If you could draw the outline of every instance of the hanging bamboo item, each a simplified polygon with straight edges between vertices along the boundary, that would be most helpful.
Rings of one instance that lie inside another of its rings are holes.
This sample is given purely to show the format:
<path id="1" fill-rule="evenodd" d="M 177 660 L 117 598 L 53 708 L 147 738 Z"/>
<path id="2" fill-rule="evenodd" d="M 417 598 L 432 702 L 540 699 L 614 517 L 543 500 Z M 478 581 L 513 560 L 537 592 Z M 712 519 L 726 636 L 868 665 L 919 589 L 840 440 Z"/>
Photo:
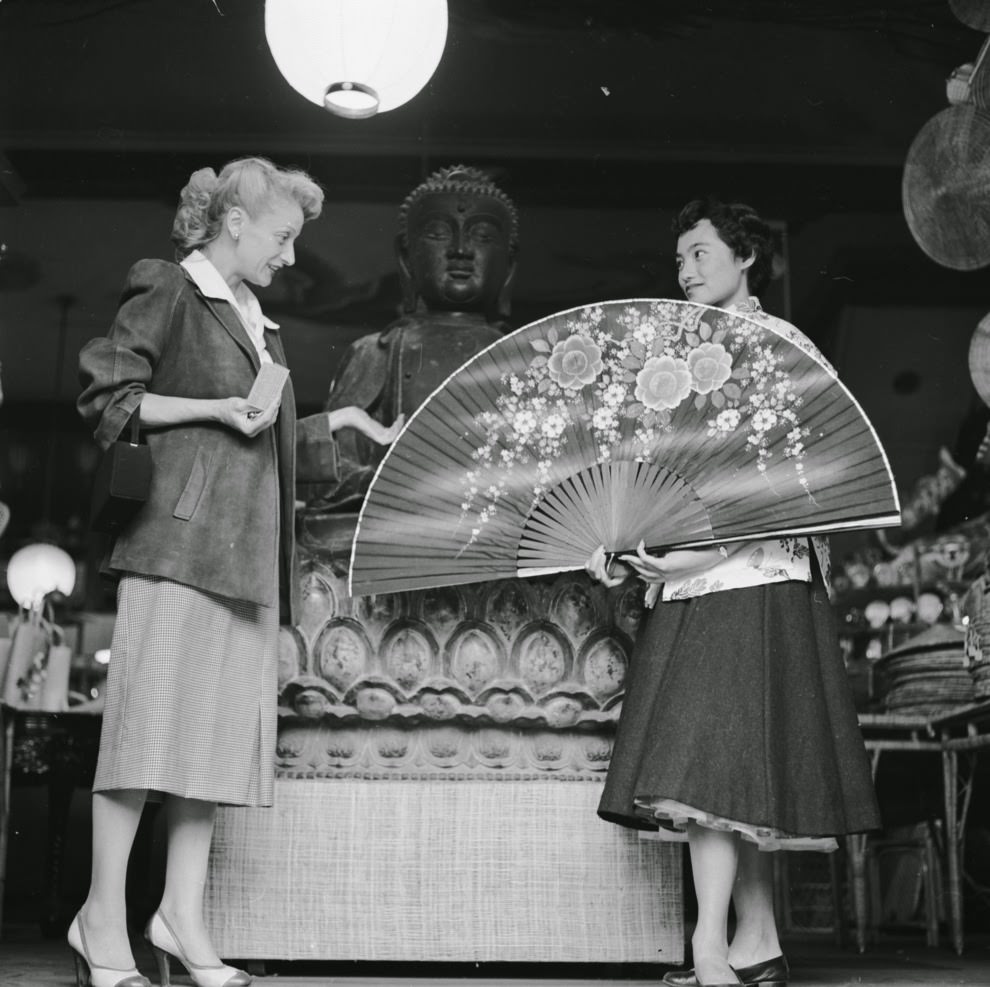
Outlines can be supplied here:
<path id="1" fill-rule="evenodd" d="M 990 264 L 990 99 L 990 40 L 989 36 L 984 42 L 975 61 L 958 67 L 947 80 L 946 92 L 950 107 L 933 116 L 919 131 L 907 153 L 902 182 L 902 200 L 905 217 L 911 233 L 924 252 L 942 266 L 960 270 L 974 270 Z"/>
<path id="2" fill-rule="evenodd" d="M 990 116 L 972 103 L 949 107 L 937 114 L 923 126 L 908 151 L 903 175 L 902 195 L 905 218 L 915 240 L 928 256 L 941 265 L 958 270 L 974 270 L 990 264 Z"/>

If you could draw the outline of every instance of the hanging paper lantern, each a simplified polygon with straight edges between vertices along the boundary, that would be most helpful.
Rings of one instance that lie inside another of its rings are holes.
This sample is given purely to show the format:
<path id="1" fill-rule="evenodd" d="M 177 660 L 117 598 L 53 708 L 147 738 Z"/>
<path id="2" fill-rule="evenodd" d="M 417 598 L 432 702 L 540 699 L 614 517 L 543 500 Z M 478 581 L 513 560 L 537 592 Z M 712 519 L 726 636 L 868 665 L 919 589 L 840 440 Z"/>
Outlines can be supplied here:
<path id="1" fill-rule="evenodd" d="M 48 594 L 57 591 L 68 597 L 75 587 L 76 567 L 68 553 L 54 545 L 40 543 L 23 547 L 11 556 L 7 569 L 7 580 L 9 591 L 19 607 L 26 609 L 39 609 Z"/>
<path id="2" fill-rule="evenodd" d="M 290 85 L 310 101 L 346 118 L 362 118 L 399 107 L 418 93 L 434 73 L 444 49 L 448 21 L 446 0 L 265 0 L 265 28 L 267 40 L 277 66 Z"/>

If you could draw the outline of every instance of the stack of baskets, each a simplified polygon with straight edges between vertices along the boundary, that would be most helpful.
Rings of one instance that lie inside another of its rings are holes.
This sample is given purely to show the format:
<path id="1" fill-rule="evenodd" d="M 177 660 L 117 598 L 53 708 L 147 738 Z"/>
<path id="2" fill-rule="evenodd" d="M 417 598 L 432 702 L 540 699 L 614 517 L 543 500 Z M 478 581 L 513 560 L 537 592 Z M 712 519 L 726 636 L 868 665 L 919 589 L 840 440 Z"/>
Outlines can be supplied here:
<path id="1" fill-rule="evenodd" d="M 936 715 L 949 712 L 954 708 L 974 701 L 974 681 L 966 655 L 966 636 L 964 631 L 951 624 L 940 623 L 934 625 L 890 651 L 876 663 L 876 671 L 880 694 L 887 712 L 915 715 Z"/>
<path id="2" fill-rule="evenodd" d="M 962 601 L 962 610 L 966 624 L 965 652 L 973 684 L 974 700 L 979 701 L 990 699 L 990 581 L 985 573 L 973 582 Z"/>

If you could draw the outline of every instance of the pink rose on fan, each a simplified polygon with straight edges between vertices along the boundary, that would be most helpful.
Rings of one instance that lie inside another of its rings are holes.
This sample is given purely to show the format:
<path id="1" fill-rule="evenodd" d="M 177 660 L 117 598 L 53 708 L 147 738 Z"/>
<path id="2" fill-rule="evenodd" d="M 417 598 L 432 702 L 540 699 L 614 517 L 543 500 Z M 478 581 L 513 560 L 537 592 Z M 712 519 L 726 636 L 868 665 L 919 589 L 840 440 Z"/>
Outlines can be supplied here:
<path id="1" fill-rule="evenodd" d="M 701 395 L 719 389 L 730 377 L 732 368 L 732 356 L 721 344 L 707 342 L 699 345 L 688 353 L 687 364 L 693 378 L 693 389 Z"/>
<path id="2" fill-rule="evenodd" d="M 669 356 L 649 358 L 636 378 L 635 398 L 651 410 L 670 409 L 676 408 L 690 393 L 692 384 L 692 375 L 687 362 L 682 359 Z"/>
<path id="3" fill-rule="evenodd" d="M 547 365 L 549 376 L 563 389 L 576 389 L 595 380 L 602 371 L 603 367 L 600 347 L 590 339 L 579 335 L 574 335 L 555 344 Z"/>

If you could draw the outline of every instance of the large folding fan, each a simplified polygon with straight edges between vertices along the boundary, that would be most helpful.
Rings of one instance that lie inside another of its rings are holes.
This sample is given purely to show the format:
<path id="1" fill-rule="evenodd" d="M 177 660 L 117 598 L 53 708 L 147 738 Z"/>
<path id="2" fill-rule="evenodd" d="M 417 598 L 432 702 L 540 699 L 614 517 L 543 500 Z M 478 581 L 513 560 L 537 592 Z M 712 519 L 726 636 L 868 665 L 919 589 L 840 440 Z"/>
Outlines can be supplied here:
<path id="1" fill-rule="evenodd" d="M 635 299 L 577 307 L 534 322 L 497 341 L 451 375 L 410 418 L 384 458 L 365 497 L 352 548 L 350 588 L 357 596 L 578 569 L 600 544 L 609 552 L 632 551 L 641 541 L 654 550 L 739 540 L 899 524 L 899 505 L 888 460 L 863 410 L 811 344 L 791 327 L 762 313 L 740 314 L 684 301 Z"/>

